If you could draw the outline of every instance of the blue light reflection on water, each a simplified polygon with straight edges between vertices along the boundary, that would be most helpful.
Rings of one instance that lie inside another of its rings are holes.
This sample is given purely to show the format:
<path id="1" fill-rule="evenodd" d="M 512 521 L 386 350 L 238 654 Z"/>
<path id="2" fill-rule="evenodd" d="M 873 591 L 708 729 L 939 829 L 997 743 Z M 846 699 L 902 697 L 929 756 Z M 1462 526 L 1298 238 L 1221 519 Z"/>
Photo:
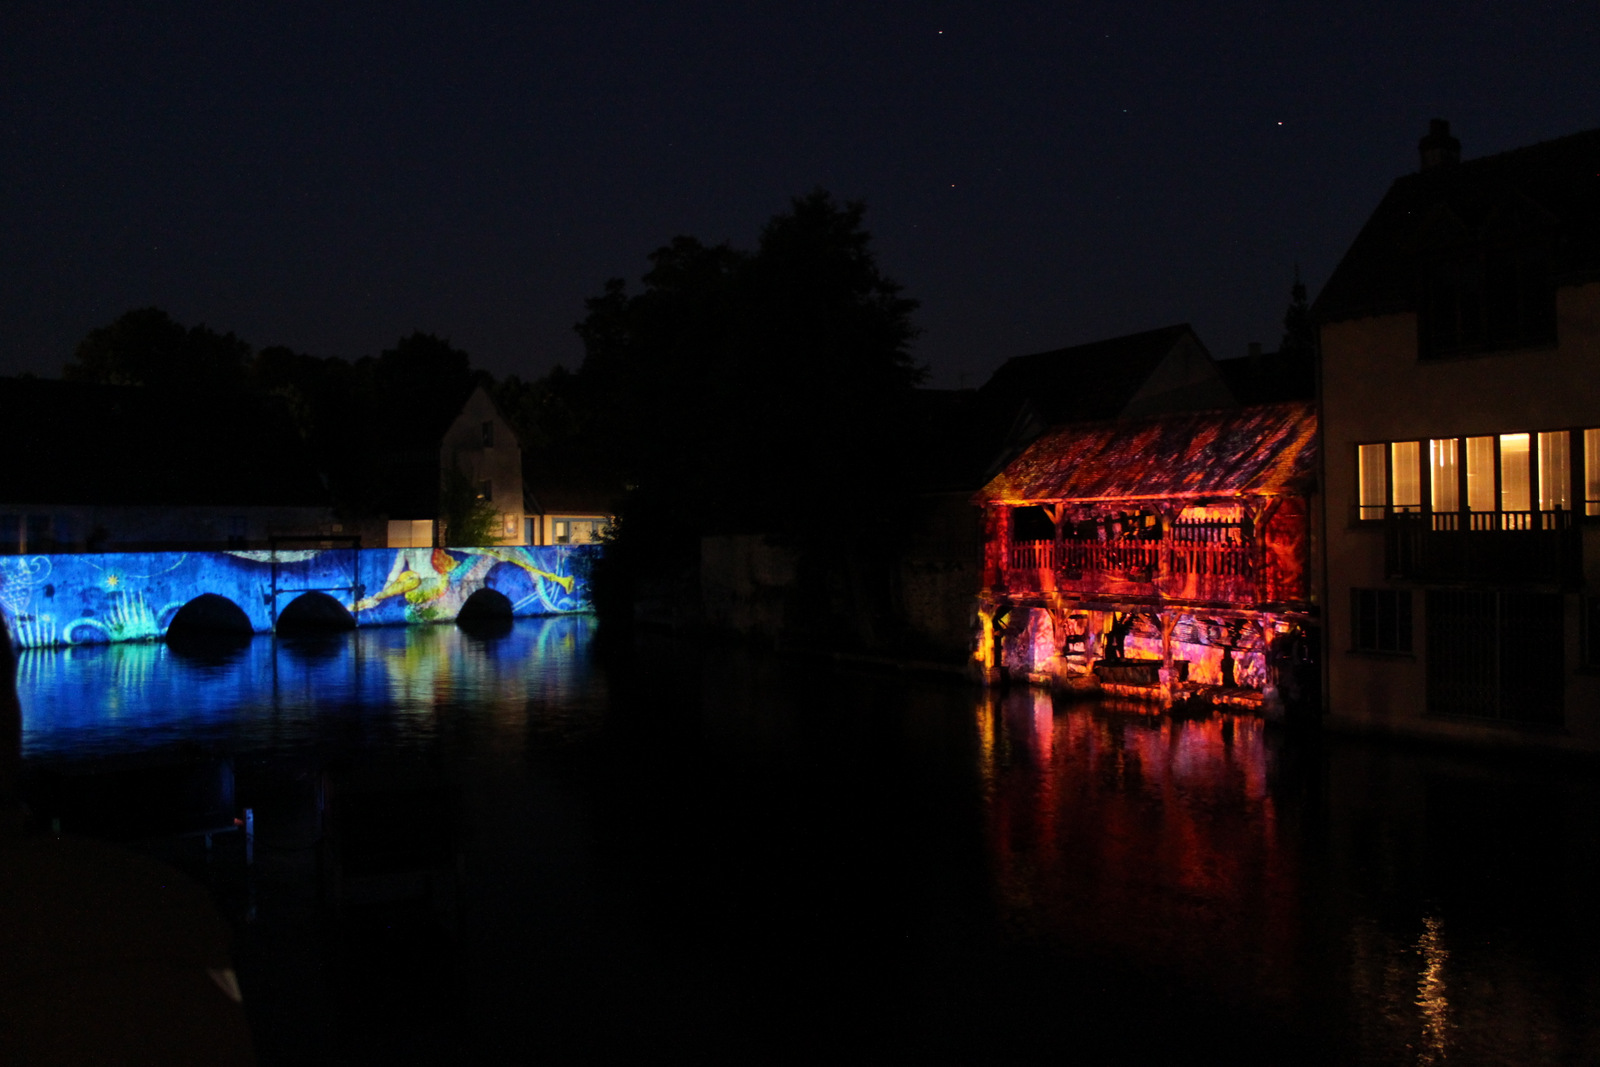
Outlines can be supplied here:
<path id="1" fill-rule="evenodd" d="M 255 795 L 262 842 L 305 840 L 288 797 L 295 764 L 337 770 L 337 760 L 421 743 L 459 794 L 467 840 L 459 971 L 416 965 L 343 1017 L 316 981 L 356 965 L 330 956 L 294 917 L 314 878 L 309 852 L 262 849 L 279 882 L 262 881 L 259 925 L 243 928 L 241 973 L 263 1013 L 262 1046 L 280 1062 L 310 1062 L 328 1031 L 442 1049 L 435 1062 L 518 1062 L 531 1033 L 551 1060 L 662 1059 L 660 1034 L 677 1034 L 682 1059 L 760 1061 L 793 1046 L 800 1062 L 836 1061 L 833 1033 L 864 1034 L 861 1059 L 1006 1061 L 1186 1062 L 1225 1052 L 1232 1063 L 1600 1063 L 1600 912 L 1600 775 L 1493 756 L 1288 737 L 1247 716 L 1181 721 L 1107 701 L 1078 703 L 1023 689 L 986 693 L 937 680 L 670 642 L 592 656 L 587 616 L 522 620 L 486 639 L 446 626 L 368 629 L 311 645 L 263 637 L 209 662 L 148 644 L 25 653 L 21 665 L 26 757 L 40 766 L 126 755 L 186 742 L 240 755 L 240 790 Z M 388 1003 L 414 985 L 461 1009 L 411 1012 L 400 1030 Z M 468 1039 L 494 1046 L 476 1057 L 458 1053 Z M 379 983 L 383 967 L 353 973 Z"/>
<path id="2" fill-rule="evenodd" d="M 542 689 L 567 690 L 584 662 L 592 616 L 571 615 L 523 620 L 488 639 L 477 639 L 449 625 L 371 628 L 340 634 L 294 639 L 261 635 L 242 645 L 192 655 L 155 641 L 22 651 L 17 684 L 23 711 L 23 756 L 32 761 L 122 756 L 183 741 L 225 748 L 310 741 L 325 713 L 359 714 L 389 723 L 397 730 L 428 730 L 426 719 L 441 703 L 521 700 Z"/>

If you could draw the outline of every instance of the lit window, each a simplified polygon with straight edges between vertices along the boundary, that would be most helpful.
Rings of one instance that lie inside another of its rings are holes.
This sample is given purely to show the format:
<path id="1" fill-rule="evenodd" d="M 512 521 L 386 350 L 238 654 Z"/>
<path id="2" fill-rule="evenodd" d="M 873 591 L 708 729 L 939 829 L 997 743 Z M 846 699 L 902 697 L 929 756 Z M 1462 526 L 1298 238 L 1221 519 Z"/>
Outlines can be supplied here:
<path id="1" fill-rule="evenodd" d="M 1396 512 L 1419 512 L 1421 508 L 1421 498 L 1420 444 L 1415 441 L 1391 443 L 1393 484 L 1391 501 Z"/>
<path id="2" fill-rule="evenodd" d="M 1469 510 L 1476 512 L 1491 512 L 1496 510 L 1495 496 L 1494 437 L 1472 437 L 1466 439 L 1466 454 Z"/>
<path id="3" fill-rule="evenodd" d="M 1584 469 L 1586 514 L 1592 516 L 1600 515 L 1600 429 L 1585 429 L 1584 434 Z"/>
<path id="4" fill-rule="evenodd" d="M 552 527 L 552 539 L 554 544 L 566 544 L 570 543 L 569 523 L 565 520 L 554 520 Z"/>
<path id="5" fill-rule="evenodd" d="M 1571 510 L 1570 435 L 1567 431 L 1541 432 L 1537 435 L 1540 511 L 1562 511 Z"/>
<path id="6" fill-rule="evenodd" d="M 1501 470 L 1501 511 L 1506 512 L 1525 512 L 1531 510 L 1531 492 L 1529 468 L 1530 435 L 1526 433 L 1500 434 Z"/>
<path id="7" fill-rule="evenodd" d="M 1359 511 L 1362 520 L 1383 519 L 1387 502 L 1387 479 L 1386 472 L 1387 446 L 1383 444 L 1358 445 Z"/>
<path id="8" fill-rule="evenodd" d="M 1437 439 L 1430 441 L 1430 481 L 1432 510 L 1436 513 L 1458 511 L 1460 506 L 1459 487 L 1458 440 L 1453 439 Z"/>

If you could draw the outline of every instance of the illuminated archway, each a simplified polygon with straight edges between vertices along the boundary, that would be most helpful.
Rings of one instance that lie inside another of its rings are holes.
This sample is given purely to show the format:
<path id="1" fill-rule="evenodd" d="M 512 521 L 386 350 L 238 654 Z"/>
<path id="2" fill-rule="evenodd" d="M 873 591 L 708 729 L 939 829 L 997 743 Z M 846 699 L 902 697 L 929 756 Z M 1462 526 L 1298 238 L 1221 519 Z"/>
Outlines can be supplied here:
<path id="1" fill-rule="evenodd" d="M 275 629 L 278 634 L 321 632 L 338 632 L 356 629 L 356 620 L 344 606 L 326 593 L 311 591 L 296 597 L 278 616 Z"/>
<path id="2" fill-rule="evenodd" d="M 187 602 L 172 618 L 166 630 L 166 637 L 169 643 L 199 636 L 250 636 L 254 632 L 248 616 L 235 602 L 219 594 L 205 593 Z"/>
<path id="3" fill-rule="evenodd" d="M 1017 608 L 1013 613 L 1014 622 L 1004 640 L 1003 648 L 1004 664 L 1014 677 L 1022 678 L 1048 670 L 1056 651 L 1054 622 L 1049 611 L 1042 607 Z"/>
<path id="4" fill-rule="evenodd" d="M 538 584 L 531 574 L 523 567 L 510 563 L 500 562 L 495 564 L 484 578 L 484 588 L 504 594 L 515 611 L 516 605 L 533 599 L 537 596 Z"/>

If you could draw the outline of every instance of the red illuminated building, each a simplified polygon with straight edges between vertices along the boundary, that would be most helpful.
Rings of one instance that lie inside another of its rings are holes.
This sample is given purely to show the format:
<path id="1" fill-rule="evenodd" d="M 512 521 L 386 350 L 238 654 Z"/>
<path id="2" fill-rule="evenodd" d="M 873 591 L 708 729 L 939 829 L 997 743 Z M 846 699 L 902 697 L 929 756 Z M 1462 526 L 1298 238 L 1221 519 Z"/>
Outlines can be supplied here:
<path id="1" fill-rule="evenodd" d="M 1039 438 L 973 498 L 985 511 L 985 569 L 978 614 L 981 629 L 975 656 L 987 680 L 1011 679 L 1152 697 L 1162 703 L 1191 700 L 1279 710 L 1315 702 L 1311 545 L 1317 419 L 1310 403 L 1286 403 L 1061 426 Z"/>

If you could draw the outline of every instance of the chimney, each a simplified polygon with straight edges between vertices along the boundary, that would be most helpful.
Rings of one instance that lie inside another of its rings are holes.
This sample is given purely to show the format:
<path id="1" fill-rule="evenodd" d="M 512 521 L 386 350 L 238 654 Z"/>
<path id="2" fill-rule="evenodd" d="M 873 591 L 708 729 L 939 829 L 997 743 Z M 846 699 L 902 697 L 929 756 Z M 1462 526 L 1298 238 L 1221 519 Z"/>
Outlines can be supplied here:
<path id="1" fill-rule="evenodd" d="M 1422 171 L 1427 171 L 1442 166 L 1460 163 L 1460 141 L 1450 134 L 1448 121 L 1441 119 L 1433 119 L 1430 123 L 1429 132 L 1419 141 L 1418 146 Z"/>

